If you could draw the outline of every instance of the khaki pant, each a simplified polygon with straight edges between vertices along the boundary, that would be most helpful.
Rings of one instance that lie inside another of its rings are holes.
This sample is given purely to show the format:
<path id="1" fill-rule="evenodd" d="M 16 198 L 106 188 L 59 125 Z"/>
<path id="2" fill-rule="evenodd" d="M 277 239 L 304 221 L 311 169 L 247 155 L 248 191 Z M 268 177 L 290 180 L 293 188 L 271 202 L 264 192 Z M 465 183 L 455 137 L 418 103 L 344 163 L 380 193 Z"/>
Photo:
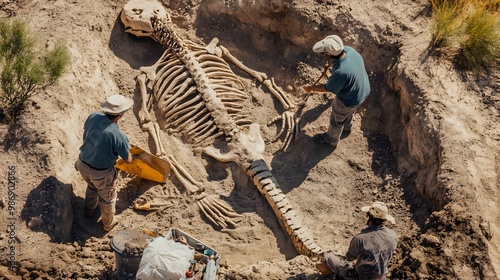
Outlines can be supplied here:
<path id="1" fill-rule="evenodd" d="M 357 105 L 353 107 L 347 107 L 337 98 L 333 98 L 332 112 L 330 118 L 330 124 L 327 133 L 330 139 L 332 144 L 336 144 L 340 141 L 340 137 L 343 131 L 350 132 L 352 125 L 353 120 L 353 116 L 357 109 L 361 104 Z"/>
<path id="2" fill-rule="evenodd" d="M 90 210 L 94 209 L 98 206 L 100 207 L 102 223 L 105 228 L 110 226 L 113 221 L 115 211 L 115 207 L 117 195 L 116 180 L 117 176 L 117 172 L 114 167 L 103 170 L 97 170 L 92 168 L 78 159 L 75 164 L 75 168 L 79 171 L 81 175 L 86 182 L 87 186 L 85 197 L 85 207 Z"/>

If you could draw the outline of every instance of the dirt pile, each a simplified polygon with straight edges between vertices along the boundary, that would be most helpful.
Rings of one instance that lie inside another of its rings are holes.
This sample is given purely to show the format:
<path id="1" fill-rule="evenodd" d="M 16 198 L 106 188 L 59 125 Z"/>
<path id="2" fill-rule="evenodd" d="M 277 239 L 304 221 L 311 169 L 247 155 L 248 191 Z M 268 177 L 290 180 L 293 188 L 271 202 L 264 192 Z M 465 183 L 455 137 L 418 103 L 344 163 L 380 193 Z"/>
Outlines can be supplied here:
<path id="1" fill-rule="evenodd" d="M 498 207 L 500 126 L 498 109 L 499 73 L 494 70 L 486 76 L 472 77 L 456 72 L 451 64 L 428 56 L 430 6 L 426 1 L 340 3 L 336 1 L 192 1 L 176 0 L 163 3 L 171 15 L 178 36 L 205 45 L 215 38 L 245 65 L 274 77 L 296 103 L 302 101 L 301 85 L 313 82 L 319 77 L 325 61 L 310 50 L 313 43 L 329 34 L 337 34 L 364 56 L 372 87 L 371 95 L 356 116 L 353 131 L 335 150 L 315 144 L 311 137 L 327 128 L 332 95 L 316 94 L 308 98 L 301 115 L 300 134 L 286 152 L 278 152 L 282 139 L 273 142 L 280 124 L 267 126 L 267 122 L 284 111 L 264 85 L 234 67 L 252 98 L 248 105 L 253 121 L 259 125 L 266 145 L 265 158 L 274 176 L 316 243 L 328 250 L 344 253 L 351 237 L 364 227 L 364 217 L 359 208 L 376 200 L 386 201 L 398 223 L 393 227 L 401 239 L 392 263 L 390 279 L 496 279 L 499 261 Z M 203 154 L 168 131 L 160 132 L 164 146 L 205 188 L 203 195 L 217 199 L 244 217 L 235 228 L 221 229 L 203 216 L 195 202 L 201 197 L 188 195 L 175 175 L 163 185 L 120 174 L 117 208 L 121 223 L 110 234 L 103 231 L 97 217 L 85 218 L 82 212 L 85 184 L 73 167 L 82 141 L 83 123 L 90 112 L 99 110 L 99 103 L 111 94 L 120 93 L 137 100 L 135 77 L 141 73 L 139 67 L 152 65 L 162 54 L 162 47 L 152 40 L 126 34 L 118 16 L 126 1 L 24 1 L 3 1 L 0 5 L 2 15 L 30 20 L 30 27 L 43 37 L 48 47 L 59 38 L 66 38 L 72 54 L 72 68 L 58 83 L 34 96 L 18 125 L 0 125 L 1 161 L 5 163 L 0 169 L 0 275 L 9 279 L 109 279 L 114 272 L 115 258 L 110 246 L 113 235 L 124 229 L 144 229 L 166 234 L 169 228 L 179 228 L 218 250 L 222 257 L 220 279 L 321 279 L 310 258 L 299 256 L 265 200 L 242 169 L 234 163 L 223 163 Z M 118 123 L 132 143 L 154 153 L 154 146 L 147 133 L 141 131 L 138 114 L 140 103 Z M 141 196 L 166 205 L 155 211 L 134 211 L 130 206 Z M 7 195 L 8 167 L 16 170 L 15 199 Z M 6 227 L 13 216 L 16 224 L 13 231 Z M 15 204 L 15 214 L 9 214 L 9 202 Z M 44 211 L 55 215 L 47 223 Z M 67 225 L 72 225 L 69 241 Z M 16 252 L 11 263 L 10 251 Z"/>

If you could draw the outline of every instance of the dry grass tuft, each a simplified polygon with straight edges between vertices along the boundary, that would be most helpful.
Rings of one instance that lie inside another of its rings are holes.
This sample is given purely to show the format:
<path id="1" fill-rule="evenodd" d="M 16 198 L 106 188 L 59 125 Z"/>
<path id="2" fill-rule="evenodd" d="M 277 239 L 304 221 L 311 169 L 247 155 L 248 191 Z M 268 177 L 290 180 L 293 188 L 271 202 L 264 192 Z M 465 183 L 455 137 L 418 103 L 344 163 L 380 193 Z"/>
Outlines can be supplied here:
<path id="1" fill-rule="evenodd" d="M 499 26 L 500 6 L 500 0 L 431 0 L 433 12 L 432 21 L 432 46 L 440 52 L 451 56 L 455 56 L 457 63 L 461 68 L 470 70 L 482 67 L 497 66 L 500 61 L 500 30 Z"/>

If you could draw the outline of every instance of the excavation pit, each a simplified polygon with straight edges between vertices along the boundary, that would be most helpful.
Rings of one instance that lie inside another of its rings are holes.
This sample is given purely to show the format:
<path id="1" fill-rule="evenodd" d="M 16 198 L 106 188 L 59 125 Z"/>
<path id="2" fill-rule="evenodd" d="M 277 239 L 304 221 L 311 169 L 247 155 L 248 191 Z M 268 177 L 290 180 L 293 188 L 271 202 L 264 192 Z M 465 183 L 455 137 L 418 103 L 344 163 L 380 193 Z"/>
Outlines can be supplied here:
<path id="1" fill-rule="evenodd" d="M 165 8 L 171 13 L 173 28 L 179 36 L 205 46 L 214 38 L 244 64 L 269 76 L 298 104 L 304 100 L 302 85 L 314 82 L 320 75 L 326 60 L 310 50 L 314 42 L 331 33 L 338 34 L 364 57 L 372 88 L 370 96 L 356 115 L 353 130 L 334 150 L 314 143 L 311 136 L 326 130 L 333 96 L 326 94 L 312 94 L 302 106 L 299 134 L 285 152 L 279 151 L 284 139 L 273 142 L 280 128 L 280 122 L 267 126 L 268 121 L 284 112 L 280 103 L 258 80 L 231 66 L 251 96 L 244 106 L 251 112 L 251 120 L 258 124 L 266 147 L 262 159 L 314 241 L 325 249 L 345 253 L 350 239 L 366 225 L 360 208 L 377 200 L 386 202 L 397 223 L 393 228 L 400 237 L 400 244 L 394 256 L 390 278 L 399 279 L 419 277 L 472 279 L 491 276 L 495 263 L 486 248 L 496 242 L 495 227 L 496 208 L 490 206 L 495 198 L 495 160 L 494 134 L 483 131 L 480 125 L 471 129 L 486 113 L 474 115 L 471 108 L 481 108 L 448 69 L 428 57 L 425 45 L 429 17 L 427 4 L 406 0 L 389 9 L 379 2 L 342 4 L 332 1 L 253 2 L 209 1 L 170 1 Z M 85 184 L 72 165 L 78 156 L 85 117 L 97 109 L 102 97 L 118 92 L 138 100 L 136 78 L 141 72 L 140 67 L 153 65 L 165 50 L 153 40 L 126 34 L 119 17 L 120 5 L 92 1 L 85 6 L 67 2 L 49 8 L 38 2 L 17 9 L 19 14 L 36 22 L 41 34 L 68 38 L 76 62 L 65 80 L 41 93 L 33 100 L 42 107 L 28 107 L 19 131 L 1 128 L 5 153 L 0 158 L 10 163 L 12 154 L 17 153 L 15 161 L 20 178 L 19 197 L 24 198 L 46 178 L 56 173 L 58 181 L 72 185 L 74 194 L 72 239 L 63 243 L 52 243 L 46 233 L 19 226 L 19 235 L 23 240 L 18 256 L 21 273 L 27 277 L 78 278 L 104 278 L 110 275 L 115 258 L 109 248 L 113 234 L 129 226 L 165 233 L 171 228 L 178 228 L 213 246 L 222 255 L 219 277 L 250 278 L 299 279 L 320 277 L 311 259 L 300 255 L 280 224 L 270 205 L 241 166 L 231 162 L 223 163 L 203 153 L 181 133 L 172 132 L 164 124 L 160 134 L 166 150 L 205 188 L 200 196 L 189 196 L 181 181 L 173 176 L 164 184 L 153 183 L 119 173 L 117 210 L 122 222 L 109 234 L 104 232 L 98 219 L 82 219 Z M 156 152 L 154 143 L 140 125 L 140 102 L 119 123 L 134 144 L 152 153 Z M 202 195 L 231 209 L 241 218 L 234 225 L 223 229 L 204 215 L 197 204 Z M 161 206 L 154 211 L 138 211 L 130 208 L 139 197 Z M 223 152 L 228 151 L 227 139 L 221 136 L 212 144 Z M 470 130 L 478 130 L 485 139 L 484 144 L 476 140 Z M 36 253 L 52 251 L 50 258 Z M 455 109 L 451 102 L 458 102 L 462 107 Z M 495 126 L 492 121 L 483 126 Z M 162 114 L 153 114 L 159 120 Z"/>

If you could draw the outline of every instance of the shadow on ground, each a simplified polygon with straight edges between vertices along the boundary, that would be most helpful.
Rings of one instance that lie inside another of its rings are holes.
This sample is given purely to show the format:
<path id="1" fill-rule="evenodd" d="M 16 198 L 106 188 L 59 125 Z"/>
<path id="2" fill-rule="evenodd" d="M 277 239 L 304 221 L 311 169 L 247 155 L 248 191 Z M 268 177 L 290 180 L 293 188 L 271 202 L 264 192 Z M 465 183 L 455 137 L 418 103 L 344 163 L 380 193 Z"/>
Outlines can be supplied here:
<path id="1" fill-rule="evenodd" d="M 21 213 L 21 219 L 27 223 L 28 227 L 37 232 L 42 232 L 46 234 L 50 237 L 52 242 L 62 243 L 72 241 L 72 236 L 71 232 L 74 213 L 72 203 L 75 198 L 72 188 L 72 185 L 63 183 L 53 176 L 46 178 L 35 188 L 30 192 Z"/>

